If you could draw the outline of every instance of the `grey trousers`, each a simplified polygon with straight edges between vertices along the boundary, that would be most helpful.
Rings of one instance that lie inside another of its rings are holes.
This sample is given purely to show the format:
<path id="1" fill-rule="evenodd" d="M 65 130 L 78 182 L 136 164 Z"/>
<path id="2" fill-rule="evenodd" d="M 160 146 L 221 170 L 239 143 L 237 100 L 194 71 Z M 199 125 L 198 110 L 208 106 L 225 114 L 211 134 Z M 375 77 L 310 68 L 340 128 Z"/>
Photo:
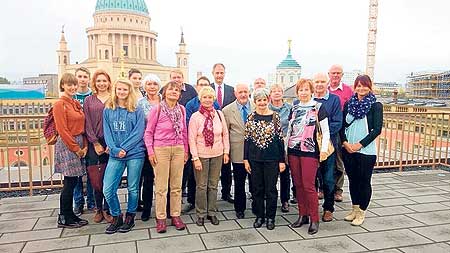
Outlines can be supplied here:
<path id="1" fill-rule="evenodd" d="M 203 218 L 207 215 L 215 217 L 216 213 L 217 191 L 219 178 L 223 162 L 223 155 L 219 155 L 221 156 L 210 158 L 200 158 L 202 165 L 202 170 L 196 170 L 194 167 L 194 172 L 196 183 L 196 191 L 195 200 L 196 212 L 197 216 Z"/>

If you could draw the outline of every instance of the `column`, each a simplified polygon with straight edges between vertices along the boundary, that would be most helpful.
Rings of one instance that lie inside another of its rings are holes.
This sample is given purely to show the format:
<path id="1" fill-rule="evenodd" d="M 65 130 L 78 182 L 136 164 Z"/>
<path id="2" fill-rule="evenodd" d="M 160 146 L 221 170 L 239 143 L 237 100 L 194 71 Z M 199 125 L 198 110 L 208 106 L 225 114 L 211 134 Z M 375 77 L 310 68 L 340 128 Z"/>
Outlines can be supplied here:
<path id="1" fill-rule="evenodd" d="M 153 41 L 152 45 L 153 59 L 156 60 L 157 59 L 156 52 L 156 39 L 151 40 Z"/>
<path id="2" fill-rule="evenodd" d="M 91 51 L 92 50 L 91 46 L 92 48 L 91 41 L 89 34 L 87 37 L 88 41 L 88 59 L 91 58 Z"/>
<path id="3" fill-rule="evenodd" d="M 115 34 L 115 33 L 110 34 L 112 35 L 112 46 L 111 55 L 111 59 L 117 55 L 115 51 L 116 49 Z"/>
<path id="4" fill-rule="evenodd" d="M 123 35 L 121 32 L 120 37 L 120 48 L 118 54 L 118 56 L 120 56 L 123 49 Z"/>
<path id="5" fill-rule="evenodd" d="M 136 58 L 139 59 L 140 59 L 140 53 L 139 48 L 140 50 L 139 43 L 139 36 L 137 35 L 135 36 L 136 40 Z"/>
<path id="6" fill-rule="evenodd" d="M 128 57 L 131 58 L 132 58 L 132 54 L 133 50 L 131 41 L 131 36 L 132 35 L 128 34 Z"/>

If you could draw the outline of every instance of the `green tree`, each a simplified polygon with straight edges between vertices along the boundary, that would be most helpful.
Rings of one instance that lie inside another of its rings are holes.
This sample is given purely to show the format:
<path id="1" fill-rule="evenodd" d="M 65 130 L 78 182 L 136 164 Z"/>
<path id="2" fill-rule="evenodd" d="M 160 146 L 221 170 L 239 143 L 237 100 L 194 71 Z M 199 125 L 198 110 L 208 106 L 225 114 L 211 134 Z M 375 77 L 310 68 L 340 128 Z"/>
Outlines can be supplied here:
<path id="1" fill-rule="evenodd" d="M 4 77 L 0 77 L 0 84 L 10 84 L 10 81 Z"/>

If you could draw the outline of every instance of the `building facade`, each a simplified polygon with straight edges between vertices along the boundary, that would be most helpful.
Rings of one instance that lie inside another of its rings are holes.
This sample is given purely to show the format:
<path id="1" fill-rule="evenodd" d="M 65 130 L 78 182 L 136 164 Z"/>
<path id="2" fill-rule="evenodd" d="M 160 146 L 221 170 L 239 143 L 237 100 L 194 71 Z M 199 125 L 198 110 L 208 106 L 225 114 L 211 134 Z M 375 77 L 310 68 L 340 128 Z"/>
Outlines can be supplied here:
<path id="1" fill-rule="evenodd" d="M 39 76 L 35 77 L 29 77 L 23 78 L 23 85 L 39 85 L 43 87 L 44 88 L 45 96 L 48 97 L 58 97 L 59 93 L 58 84 L 58 75 L 56 74 L 39 74 Z"/>
<path id="2" fill-rule="evenodd" d="M 157 61 L 157 32 L 151 30 L 151 20 L 145 0 L 97 0 L 96 7 L 93 17 L 94 21 L 94 25 L 86 29 L 87 35 L 88 50 L 87 59 L 79 63 L 73 64 L 70 57 L 70 52 L 63 29 L 57 51 L 58 59 L 58 75 L 60 78 L 63 73 L 68 72 L 72 73 L 79 67 L 85 67 L 92 72 L 98 69 L 102 69 L 108 72 L 114 81 L 121 73 L 121 67 L 127 70 L 131 68 L 138 68 L 143 74 L 152 73 L 158 75 L 163 83 L 169 81 L 169 74 L 171 70 L 177 69 L 182 71 L 186 82 L 188 81 L 189 73 L 189 54 L 186 50 L 186 46 L 182 32 L 178 52 L 176 52 L 176 67 L 164 66 Z"/>
<path id="3" fill-rule="evenodd" d="M 276 71 L 275 83 L 283 85 L 284 89 L 286 89 L 296 84 L 297 80 L 300 79 L 301 75 L 301 65 L 292 57 L 291 50 L 291 40 L 289 40 L 288 45 L 288 53 L 285 59 L 277 66 Z"/>
<path id="4" fill-rule="evenodd" d="M 415 73 L 411 73 L 407 78 L 407 89 L 410 97 L 415 98 L 443 99 L 447 99 L 450 98 L 450 71 L 446 71 L 444 72 Z"/>

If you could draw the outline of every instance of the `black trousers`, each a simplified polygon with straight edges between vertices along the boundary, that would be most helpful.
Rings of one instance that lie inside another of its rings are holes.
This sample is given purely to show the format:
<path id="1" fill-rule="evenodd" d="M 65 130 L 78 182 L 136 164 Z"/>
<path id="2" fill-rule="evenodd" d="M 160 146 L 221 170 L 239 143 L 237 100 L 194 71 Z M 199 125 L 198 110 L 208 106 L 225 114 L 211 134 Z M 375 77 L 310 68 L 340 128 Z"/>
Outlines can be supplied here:
<path id="1" fill-rule="evenodd" d="M 187 202 L 191 204 L 195 205 L 196 186 L 195 176 L 194 172 L 194 168 L 191 161 L 190 160 L 186 163 L 190 163 L 190 169 L 188 177 L 187 186 Z"/>
<path id="2" fill-rule="evenodd" d="M 63 187 L 60 196 L 60 214 L 64 215 L 65 216 L 74 216 L 73 209 L 73 192 L 75 187 L 78 182 L 78 177 L 73 177 L 65 176 L 64 179 L 63 183 Z"/>
<path id="3" fill-rule="evenodd" d="M 222 189 L 221 188 L 222 197 L 230 195 L 231 191 L 232 180 L 231 163 L 230 161 L 229 163 L 225 164 L 222 165 L 221 171 L 221 175 L 220 177 Z"/>
<path id="4" fill-rule="evenodd" d="M 189 154 L 188 161 L 184 164 L 183 171 L 182 182 L 182 186 L 181 188 L 183 193 L 185 191 L 188 186 L 188 183 L 190 175 L 193 174 L 192 168 L 193 166 L 191 160 L 192 158 L 190 152 Z"/>
<path id="5" fill-rule="evenodd" d="M 245 169 L 244 164 L 242 163 L 233 163 L 233 167 L 234 189 L 234 208 L 236 212 L 244 212 L 246 208 L 246 199 L 247 199 L 245 187 L 245 182 L 248 177 L 249 183 L 249 187 L 251 187 L 250 181 L 250 176 Z"/>
<path id="6" fill-rule="evenodd" d="M 252 192 L 254 200 L 255 215 L 259 218 L 275 219 L 278 195 L 278 191 L 276 185 L 278 180 L 279 170 L 279 161 L 249 161 L 251 168 L 251 178 L 253 187 Z"/>
<path id="7" fill-rule="evenodd" d="M 143 209 L 149 211 L 151 210 L 153 201 L 153 196 L 154 174 L 153 167 L 152 167 L 150 162 L 147 156 L 144 160 L 143 169 L 142 167 L 140 182 L 138 195 L 140 199 L 139 203 L 143 205 Z M 141 187 L 142 189 L 142 198 L 141 195 Z"/>
<path id="8" fill-rule="evenodd" d="M 290 198 L 290 184 L 291 180 L 290 169 L 288 165 L 286 165 L 286 169 L 282 172 L 280 174 L 280 199 L 281 203 L 288 202 Z"/>
<path id="9" fill-rule="evenodd" d="M 376 155 L 367 155 L 359 153 L 354 153 L 350 154 L 344 149 L 342 149 L 343 160 L 345 166 L 345 170 L 349 180 L 349 185 L 350 193 L 353 205 L 359 205 L 362 210 L 366 210 L 370 202 L 372 193 L 371 180 L 373 169 L 376 162 Z"/>

